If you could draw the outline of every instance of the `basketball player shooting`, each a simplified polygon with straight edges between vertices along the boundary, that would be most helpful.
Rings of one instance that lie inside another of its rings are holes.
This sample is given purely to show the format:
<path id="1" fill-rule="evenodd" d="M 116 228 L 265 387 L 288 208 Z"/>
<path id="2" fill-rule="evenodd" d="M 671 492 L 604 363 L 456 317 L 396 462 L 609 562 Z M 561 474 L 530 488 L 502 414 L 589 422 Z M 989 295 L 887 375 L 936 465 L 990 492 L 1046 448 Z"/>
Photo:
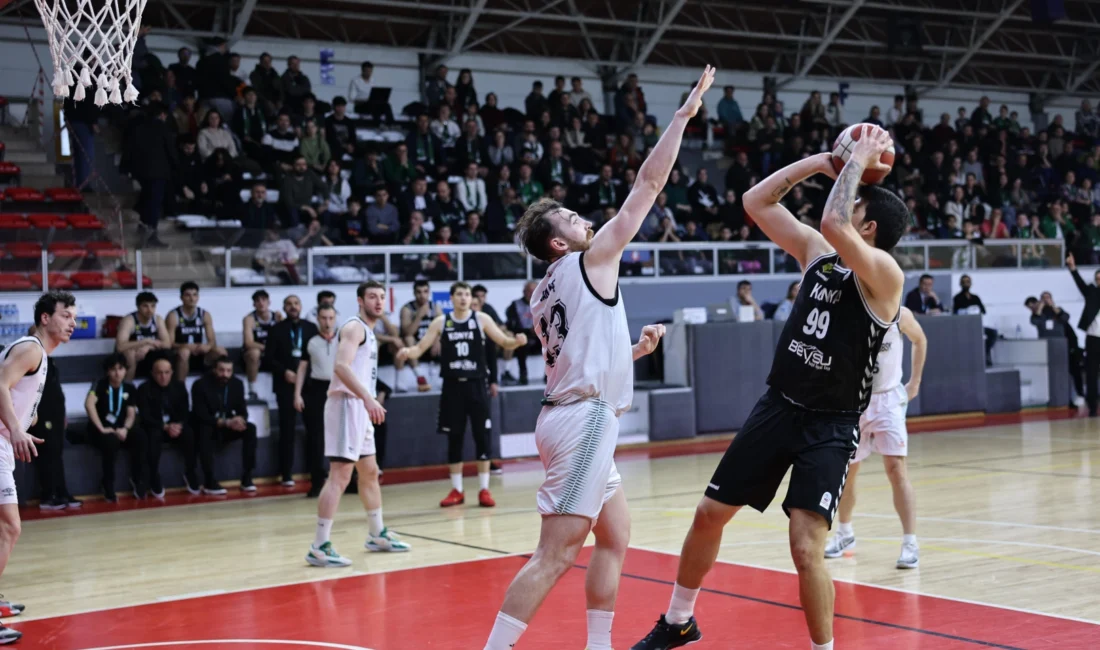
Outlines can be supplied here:
<path id="1" fill-rule="evenodd" d="M 886 473 L 892 489 L 894 505 L 902 523 L 903 533 L 901 552 L 896 563 L 896 569 L 913 569 L 919 567 L 919 548 L 916 536 L 915 496 L 907 475 L 906 463 L 908 434 L 906 424 L 907 406 L 919 393 L 927 351 L 927 337 L 909 308 L 902 307 L 898 324 L 886 333 L 874 369 L 874 378 L 870 403 L 860 418 L 860 442 L 855 456 L 851 462 L 847 480 L 839 508 L 838 530 L 826 547 L 825 558 L 838 558 L 855 549 L 856 541 L 852 521 L 856 500 L 856 479 L 861 462 L 874 451 L 882 456 Z M 912 370 L 909 383 L 902 385 L 902 367 L 903 349 L 902 334 L 912 343 Z"/>
<path id="2" fill-rule="evenodd" d="M 704 578 L 717 559 L 724 527 L 745 504 L 763 513 L 773 499 L 787 470 L 794 465 L 783 509 L 789 517 L 790 550 L 799 576 L 800 598 L 814 650 L 832 650 L 834 590 L 823 557 L 827 537 L 859 439 L 859 419 L 870 398 L 874 363 L 886 331 L 898 321 L 904 275 L 890 253 L 904 232 L 908 209 L 897 196 L 875 185 L 860 185 L 864 172 L 882 173 L 881 155 L 892 145 L 888 132 L 864 125 L 826 203 L 820 233 L 797 220 L 779 201 L 796 184 L 815 174 L 835 174 L 830 152 L 809 157 L 777 171 L 744 195 L 745 209 L 772 241 L 798 260 L 805 275 L 776 350 L 766 392 L 728 448 L 699 503 L 681 552 L 678 573 L 669 608 L 650 633 L 631 650 L 663 650 L 691 644 L 703 638 L 692 612 Z"/>
<path id="3" fill-rule="evenodd" d="M 0 353 L 0 575 L 5 568 L 21 530 L 13 461 L 31 462 L 37 455 L 36 445 L 45 441 L 25 433 L 36 418 L 38 405 L 45 385 L 47 372 L 47 356 L 60 345 L 69 341 L 75 329 L 75 297 L 69 292 L 53 291 L 42 295 L 34 305 L 34 325 L 28 336 L 17 339 Z M 0 600 L 0 617 L 17 616 L 24 610 L 24 606 Z M 21 633 L 0 624 L 0 644 L 13 643 L 21 637 Z"/>
<path id="4" fill-rule="evenodd" d="M 588 650 L 610 650 L 611 627 L 621 570 L 629 539 L 629 512 L 613 457 L 617 441 L 619 415 L 629 408 L 633 397 L 633 361 L 652 352 L 665 331 L 662 325 L 644 327 L 639 342 L 632 347 L 618 280 L 619 263 L 626 245 L 633 239 L 668 178 L 678 154 L 685 126 L 698 112 L 704 94 L 713 83 L 714 69 L 708 66 L 638 172 L 636 182 L 618 214 L 594 234 L 592 224 L 553 200 L 543 199 L 529 207 L 517 227 L 518 237 L 530 255 L 552 263 L 533 294 L 532 315 L 545 358 L 547 378 L 543 407 L 536 425 L 536 442 L 547 476 L 537 495 L 537 508 L 543 519 L 537 550 L 510 585 L 484 650 L 511 650 L 554 585 L 573 565 L 590 531 L 595 534 L 595 547 L 588 567 L 585 585 L 587 610 Z"/>

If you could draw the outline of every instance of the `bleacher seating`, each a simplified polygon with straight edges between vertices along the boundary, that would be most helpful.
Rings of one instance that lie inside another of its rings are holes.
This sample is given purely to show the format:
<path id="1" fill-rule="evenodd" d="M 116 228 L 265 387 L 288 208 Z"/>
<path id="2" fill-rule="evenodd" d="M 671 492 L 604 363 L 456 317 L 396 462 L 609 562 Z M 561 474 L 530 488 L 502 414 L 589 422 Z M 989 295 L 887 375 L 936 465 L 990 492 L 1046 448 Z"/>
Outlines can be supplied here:
<path id="1" fill-rule="evenodd" d="M 61 229 L 68 228 L 69 224 L 64 218 L 59 215 L 50 213 L 35 213 L 27 216 L 26 220 L 34 227 L 38 229 Z"/>
<path id="2" fill-rule="evenodd" d="M 36 288 L 34 284 L 25 273 L 18 273 L 2 272 L 0 275 L 0 291 L 14 291 L 31 290 Z"/>
<path id="3" fill-rule="evenodd" d="M 18 183 L 21 178 L 22 171 L 18 165 L 10 162 L 0 162 L 0 182 L 14 182 Z"/>

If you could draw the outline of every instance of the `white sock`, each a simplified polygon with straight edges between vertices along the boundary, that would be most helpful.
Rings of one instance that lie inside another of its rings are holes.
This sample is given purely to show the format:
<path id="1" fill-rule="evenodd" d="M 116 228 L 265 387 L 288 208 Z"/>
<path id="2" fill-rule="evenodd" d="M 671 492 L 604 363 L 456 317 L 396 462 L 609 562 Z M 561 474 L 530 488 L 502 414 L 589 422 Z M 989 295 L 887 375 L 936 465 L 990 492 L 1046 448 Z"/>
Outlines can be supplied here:
<path id="1" fill-rule="evenodd" d="M 319 548 L 322 545 L 330 540 L 330 536 L 334 520 L 321 518 L 317 518 L 317 528 L 315 534 L 314 546 Z"/>
<path id="2" fill-rule="evenodd" d="M 811 646 L 812 650 L 833 650 L 833 639 L 824 644 L 815 644 L 811 639 Z"/>
<path id="3" fill-rule="evenodd" d="M 460 493 L 464 493 L 463 481 L 463 477 L 462 473 L 451 473 L 450 476 L 452 484 L 453 489 Z"/>
<path id="4" fill-rule="evenodd" d="M 611 630 L 614 612 L 588 609 L 587 612 L 587 625 L 588 635 L 587 650 L 613 650 L 611 646 Z"/>
<path id="5" fill-rule="evenodd" d="M 908 544 L 917 545 L 917 536 L 914 534 L 903 534 L 903 544 Z"/>
<path id="6" fill-rule="evenodd" d="M 512 650 L 527 627 L 526 624 L 499 611 L 489 638 L 483 650 Z"/>
<path id="7" fill-rule="evenodd" d="M 478 475 L 479 481 L 479 489 L 484 490 L 488 490 L 490 482 L 490 472 L 479 473 Z"/>
<path id="8" fill-rule="evenodd" d="M 382 512 L 382 508 L 367 511 L 368 524 L 370 535 L 377 536 L 383 532 L 384 528 Z"/>
<path id="9" fill-rule="evenodd" d="M 851 522 L 847 523 L 839 523 L 837 527 L 837 532 L 843 537 L 854 537 L 854 531 L 853 526 Z"/>
<path id="10" fill-rule="evenodd" d="M 675 584 L 669 607 L 665 617 L 667 622 L 671 624 L 681 625 L 687 622 L 692 616 L 695 602 L 700 590 L 698 589 L 689 589 Z"/>

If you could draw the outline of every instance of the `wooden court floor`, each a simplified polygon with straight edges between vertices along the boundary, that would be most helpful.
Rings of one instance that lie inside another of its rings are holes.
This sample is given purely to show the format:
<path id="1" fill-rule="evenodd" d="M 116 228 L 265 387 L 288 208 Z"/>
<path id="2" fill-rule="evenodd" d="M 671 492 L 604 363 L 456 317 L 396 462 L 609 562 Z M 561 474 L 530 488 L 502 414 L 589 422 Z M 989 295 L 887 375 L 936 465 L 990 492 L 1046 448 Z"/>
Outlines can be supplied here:
<path id="1" fill-rule="evenodd" d="M 385 522 L 414 546 L 408 555 L 369 554 L 362 548 L 367 524 L 356 496 L 345 495 L 332 537 L 335 547 L 356 562 L 347 570 L 324 570 L 307 566 L 303 558 L 313 534 L 316 502 L 294 495 L 28 520 L 0 590 L 28 608 L 23 616 L 6 621 L 27 634 L 17 647 L 59 649 L 155 647 L 330 647 L 381 650 L 424 647 L 480 649 L 510 577 L 536 545 L 539 524 L 533 497 L 543 475 L 537 462 L 511 463 L 492 485 L 498 508 L 438 509 L 447 481 L 384 486 Z M 838 584 L 838 648 L 1100 647 L 1100 422 L 1073 418 L 915 434 L 910 441 L 910 473 L 918 499 L 921 568 L 912 572 L 894 569 L 901 533 L 880 461 L 873 456 L 861 471 L 859 505 L 854 522 L 859 545 L 855 554 L 828 564 Z M 725 563 L 705 586 L 732 598 L 707 605 L 702 648 L 806 648 L 782 511 L 776 504 L 764 515 L 745 510 L 727 528 L 720 560 Z M 626 650 L 665 608 L 678 552 L 696 503 L 720 455 L 713 453 L 660 457 L 630 452 L 618 460 L 633 515 L 632 550 L 626 567 L 638 584 L 625 584 L 615 625 L 615 647 Z M 518 648 L 583 648 L 583 572 L 558 587 Z M 349 618 L 365 626 L 321 635 L 322 621 Z M 563 637 L 554 621 L 560 619 L 576 623 Z M 761 615 L 746 608 L 776 605 Z M 467 478 L 467 491 L 476 493 L 476 479 Z"/>

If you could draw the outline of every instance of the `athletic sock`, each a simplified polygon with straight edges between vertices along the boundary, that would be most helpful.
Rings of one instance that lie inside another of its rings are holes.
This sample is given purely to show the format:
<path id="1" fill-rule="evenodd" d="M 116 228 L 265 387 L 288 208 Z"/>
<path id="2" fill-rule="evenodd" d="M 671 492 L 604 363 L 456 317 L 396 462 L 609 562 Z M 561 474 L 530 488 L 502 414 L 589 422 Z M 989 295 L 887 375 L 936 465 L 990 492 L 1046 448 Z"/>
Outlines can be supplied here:
<path id="1" fill-rule="evenodd" d="M 833 639 L 824 644 L 816 644 L 811 639 L 811 646 L 812 650 L 833 650 L 834 644 Z"/>
<path id="2" fill-rule="evenodd" d="M 502 612 L 498 612 L 496 619 L 489 638 L 483 650 L 512 650 L 527 627 L 526 624 Z"/>
<path id="3" fill-rule="evenodd" d="M 614 616 L 614 612 L 588 609 L 587 612 L 587 627 L 588 633 L 587 650 L 613 650 L 611 646 L 611 629 Z"/>
<path id="4" fill-rule="evenodd" d="M 317 518 L 317 528 L 315 534 L 314 546 L 319 548 L 322 545 L 330 540 L 330 536 L 334 520 L 321 518 Z"/>
<path id="5" fill-rule="evenodd" d="M 669 607 L 665 618 L 668 623 L 679 625 L 686 623 L 693 616 L 694 605 L 700 590 L 698 589 L 689 589 L 675 584 Z"/>
<path id="6" fill-rule="evenodd" d="M 854 531 L 853 526 L 851 522 L 847 523 L 839 523 L 837 528 L 837 532 L 843 537 L 854 537 Z"/>
<path id="7" fill-rule="evenodd" d="M 488 490 L 490 482 L 490 472 L 480 473 L 480 471 L 478 475 L 479 481 L 479 490 Z"/>
<path id="8" fill-rule="evenodd" d="M 903 534 L 903 544 L 909 545 L 907 544 L 917 545 L 917 536 L 914 534 Z"/>
<path id="9" fill-rule="evenodd" d="M 384 528 L 382 512 L 381 508 L 367 511 L 368 524 L 370 535 L 377 536 L 383 532 Z"/>
<path id="10" fill-rule="evenodd" d="M 462 473 L 451 473 L 450 476 L 452 484 L 453 489 L 460 493 L 464 493 L 463 478 Z"/>

